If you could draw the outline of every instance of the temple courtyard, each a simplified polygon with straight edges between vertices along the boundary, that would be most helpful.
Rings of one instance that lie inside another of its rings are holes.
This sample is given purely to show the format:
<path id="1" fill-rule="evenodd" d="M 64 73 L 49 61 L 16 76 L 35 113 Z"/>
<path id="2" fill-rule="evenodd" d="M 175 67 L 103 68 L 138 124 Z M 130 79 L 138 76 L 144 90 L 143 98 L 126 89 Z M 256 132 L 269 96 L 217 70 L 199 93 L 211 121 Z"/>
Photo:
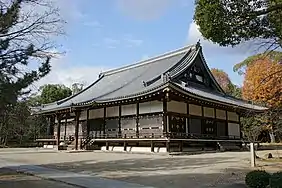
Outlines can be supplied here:
<path id="1" fill-rule="evenodd" d="M 87 187 L 163 187 L 235 187 L 244 187 L 244 179 L 246 172 L 250 171 L 250 161 L 248 152 L 231 152 L 209 153 L 190 155 L 183 155 L 124 153 L 118 153 L 97 151 L 91 152 L 71 152 L 40 149 L 0 149 L 0 167 L 2 171 L 22 172 L 18 176 L 23 182 L 30 183 L 44 183 L 35 187 L 51 187 L 55 188 L 63 187 Z M 270 171 L 276 171 L 282 169 L 282 165 L 278 162 L 268 163 L 263 163 L 258 161 L 258 168 Z M 2 178 L 0 180 L 0 187 L 13 187 L 14 180 L 9 181 Z M 282 155 L 282 151 L 259 151 L 258 156 L 263 156 L 269 152 L 276 154 Z M 37 181 L 44 178 L 44 181 Z"/>

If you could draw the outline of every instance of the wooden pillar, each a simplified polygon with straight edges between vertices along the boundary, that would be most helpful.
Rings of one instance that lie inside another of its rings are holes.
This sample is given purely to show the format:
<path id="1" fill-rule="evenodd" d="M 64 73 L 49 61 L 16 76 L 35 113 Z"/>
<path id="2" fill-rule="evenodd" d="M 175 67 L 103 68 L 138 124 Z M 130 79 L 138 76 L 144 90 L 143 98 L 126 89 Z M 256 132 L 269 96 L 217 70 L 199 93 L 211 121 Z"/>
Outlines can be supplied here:
<path id="1" fill-rule="evenodd" d="M 170 139 L 169 137 L 166 143 L 166 149 L 169 154 L 170 150 Z"/>
<path id="2" fill-rule="evenodd" d="M 179 144 L 179 151 L 182 152 L 183 152 L 183 141 L 180 141 Z"/>
<path id="3" fill-rule="evenodd" d="M 109 148 L 109 143 L 110 142 L 106 141 L 106 149 L 108 152 Z"/>
<path id="4" fill-rule="evenodd" d="M 229 133 L 228 126 L 228 115 L 227 110 L 225 110 L 226 118 L 226 122 L 225 120 L 226 124 L 226 135 L 229 140 L 229 135 L 228 131 Z"/>
<path id="5" fill-rule="evenodd" d="M 106 131 L 105 132 L 106 128 L 106 107 L 104 107 L 104 111 L 103 122 L 103 139 L 105 137 Z"/>
<path id="6" fill-rule="evenodd" d="M 54 136 L 54 130 L 55 118 L 56 116 L 55 115 L 51 115 L 49 118 L 49 126 L 48 135 L 49 135 L 52 136 L 50 135 Z"/>
<path id="7" fill-rule="evenodd" d="M 66 136 L 67 122 L 68 114 L 66 114 L 65 119 L 64 132 L 64 141 L 66 141 Z"/>
<path id="8" fill-rule="evenodd" d="M 58 123 L 57 126 L 57 146 L 59 146 L 60 142 L 60 137 L 61 123 L 61 114 L 58 114 L 56 115 Z"/>
<path id="9" fill-rule="evenodd" d="M 48 125 L 47 128 L 47 135 L 51 135 L 51 116 L 47 116 Z"/>
<path id="10" fill-rule="evenodd" d="M 136 107 L 136 137 L 139 138 L 139 102 L 137 102 Z"/>
<path id="11" fill-rule="evenodd" d="M 127 151 L 127 142 L 125 140 L 124 145 L 124 151 Z"/>
<path id="12" fill-rule="evenodd" d="M 121 136 L 121 108 L 122 110 L 121 105 L 119 105 L 119 113 L 118 126 L 118 134 L 120 138 Z"/>
<path id="13" fill-rule="evenodd" d="M 219 138 L 220 138 L 220 134 L 219 136 L 218 132 L 219 134 L 218 130 L 217 117 L 216 112 L 216 108 L 212 108 L 214 109 L 214 122 L 216 129 L 216 137 Z"/>
<path id="14" fill-rule="evenodd" d="M 90 128 L 89 115 L 89 110 L 91 109 L 87 109 L 86 114 L 86 120 L 87 132 L 87 136 L 91 135 L 90 134 Z"/>
<path id="15" fill-rule="evenodd" d="M 201 135 L 202 137 L 204 133 L 206 128 L 206 120 L 204 116 L 204 108 L 202 104 L 201 106 L 202 116 L 201 123 L 202 127 L 201 125 Z"/>
<path id="16" fill-rule="evenodd" d="M 168 130 L 167 125 L 168 127 L 167 114 L 167 100 L 168 94 L 167 92 L 163 98 L 163 131 L 167 137 Z"/>
<path id="17" fill-rule="evenodd" d="M 187 120 L 186 125 L 186 131 L 188 137 L 189 135 L 189 130 L 190 132 L 189 127 L 190 122 L 189 121 L 190 114 L 189 109 L 189 104 L 187 101 L 186 105 L 187 111 L 187 115 L 186 122 Z"/>
<path id="18" fill-rule="evenodd" d="M 155 142 L 151 141 L 151 152 L 154 152 L 154 143 Z"/>
<path id="19" fill-rule="evenodd" d="M 79 127 L 79 123 L 80 111 L 75 111 L 76 124 L 75 129 L 75 150 L 78 150 L 78 137 Z"/>
<path id="20" fill-rule="evenodd" d="M 241 114 L 237 113 L 238 114 L 238 118 L 239 122 L 238 120 L 239 125 L 240 137 L 241 140 L 243 136 L 242 134 L 241 127 L 242 129 L 241 125 L 241 122 L 240 115 Z"/>

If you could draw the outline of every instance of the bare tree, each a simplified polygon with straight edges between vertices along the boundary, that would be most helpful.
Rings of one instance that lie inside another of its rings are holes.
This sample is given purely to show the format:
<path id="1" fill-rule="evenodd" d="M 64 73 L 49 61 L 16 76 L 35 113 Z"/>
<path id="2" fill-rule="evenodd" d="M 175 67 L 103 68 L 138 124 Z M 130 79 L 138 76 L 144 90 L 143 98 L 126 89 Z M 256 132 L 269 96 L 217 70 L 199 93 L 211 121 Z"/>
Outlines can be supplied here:
<path id="1" fill-rule="evenodd" d="M 63 34 L 64 21 L 60 18 L 59 9 L 53 6 L 52 1 L 44 0 L 0 0 L 0 120 L 0 133 L 2 133 L 1 139 L 4 144 L 8 133 L 8 124 L 10 115 L 9 114 L 14 107 L 17 101 L 20 96 L 29 92 L 26 88 L 36 81 L 43 77 L 51 71 L 50 60 L 57 51 L 56 37 Z M 31 67 L 36 67 L 32 69 Z"/>

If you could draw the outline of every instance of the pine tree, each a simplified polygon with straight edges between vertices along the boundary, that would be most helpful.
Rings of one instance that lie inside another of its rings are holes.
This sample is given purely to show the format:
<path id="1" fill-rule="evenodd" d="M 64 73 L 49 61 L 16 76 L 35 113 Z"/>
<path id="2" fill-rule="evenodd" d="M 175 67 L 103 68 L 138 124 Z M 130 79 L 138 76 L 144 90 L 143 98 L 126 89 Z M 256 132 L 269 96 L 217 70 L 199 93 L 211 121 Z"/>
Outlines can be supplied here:
<path id="1" fill-rule="evenodd" d="M 43 77 L 50 72 L 50 60 L 51 56 L 49 52 L 50 49 L 55 49 L 50 36 L 53 34 L 61 34 L 61 28 L 62 22 L 58 14 L 58 10 L 46 4 L 42 7 L 41 1 L 33 0 L 0 0 L 0 133 L 4 132 L 9 113 L 17 103 L 17 100 L 23 95 L 29 92 L 27 88 L 36 81 Z M 31 70 L 29 64 L 32 63 L 38 65 L 37 69 Z M 41 6 L 40 12 L 36 12 L 36 7 Z"/>

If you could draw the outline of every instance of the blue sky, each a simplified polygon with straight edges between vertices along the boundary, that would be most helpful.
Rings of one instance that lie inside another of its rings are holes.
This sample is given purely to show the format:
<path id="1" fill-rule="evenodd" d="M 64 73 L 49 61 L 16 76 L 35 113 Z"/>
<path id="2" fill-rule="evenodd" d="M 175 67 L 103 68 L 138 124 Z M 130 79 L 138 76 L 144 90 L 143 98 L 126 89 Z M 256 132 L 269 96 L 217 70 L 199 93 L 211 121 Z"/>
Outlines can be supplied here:
<path id="1" fill-rule="evenodd" d="M 98 75 L 101 71 L 129 64 L 182 47 L 185 45 L 194 44 L 200 39 L 204 50 L 205 57 L 209 66 L 222 69 L 227 72 L 234 83 L 238 84 L 242 84 L 242 78 L 232 71 L 233 65 L 243 60 L 252 52 L 246 47 L 242 46 L 234 49 L 230 48 L 221 48 L 216 45 L 204 40 L 199 32 L 195 23 L 193 23 L 194 0 L 57 0 L 56 4 L 60 9 L 62 17 L 68 22 L 65 26 L 66 35 L 56 39 L 66 53 L 52 61 L 53 69 L 51 73 L 45 78 L 38 82 L 37 85 L 49 83 L 60 83 L 69 86 L 75 82 L 82 82 L 87 85 L 96 80 Z"/>

